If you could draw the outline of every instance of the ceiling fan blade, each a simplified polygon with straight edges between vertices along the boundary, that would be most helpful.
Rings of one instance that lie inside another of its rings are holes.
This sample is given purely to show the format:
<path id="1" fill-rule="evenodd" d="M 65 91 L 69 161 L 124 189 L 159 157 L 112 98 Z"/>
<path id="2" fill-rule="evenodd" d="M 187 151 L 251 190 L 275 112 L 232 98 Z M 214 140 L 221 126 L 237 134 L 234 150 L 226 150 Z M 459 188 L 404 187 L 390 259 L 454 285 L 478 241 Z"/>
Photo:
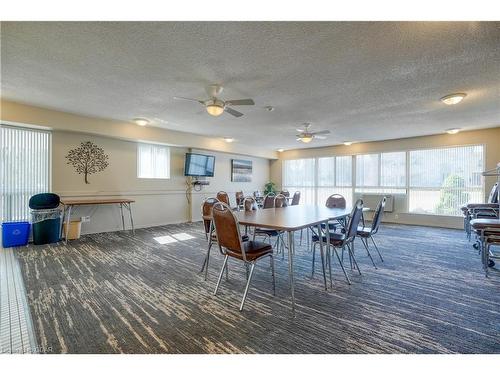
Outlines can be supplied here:
<path id="1" fill-rule="evenodd" d="M 181 97 L 174 96 L 173 98 L 177 100 L 183 100 L 194 101 L 199 103 L 205 105 L 205 102 L 201 100 L 191 98 Z"/>
<path id="2" fill-rule="evenodd" d="M 331 133 L 330 130 L 321 130 L 323 131 L 314 132 L 311 134 L 318 135 L 329 134 Z"/>
<path id="3" fill-rule="evenodd" d="M 326 136 L 318 135 L 320 136 L 316 135 L 314 137 L 315 139 L 319 139 L 323 140 L 328 138 Z"/>
<path id="4" fill-rule="evenodd" d="M 241 105 L 255 105 L 255 102 L 251 99 L 240 99 L 238 100 L 229 100 L 225 101 L 226 105 L 234 106 Z"/>
<path id="5" fill-rule="evenodd" d="M 228 107 L 225 107 L 224 111 L 236 117 L 240 117 L 243 116 L 243 113 L 240 112 Z"/>

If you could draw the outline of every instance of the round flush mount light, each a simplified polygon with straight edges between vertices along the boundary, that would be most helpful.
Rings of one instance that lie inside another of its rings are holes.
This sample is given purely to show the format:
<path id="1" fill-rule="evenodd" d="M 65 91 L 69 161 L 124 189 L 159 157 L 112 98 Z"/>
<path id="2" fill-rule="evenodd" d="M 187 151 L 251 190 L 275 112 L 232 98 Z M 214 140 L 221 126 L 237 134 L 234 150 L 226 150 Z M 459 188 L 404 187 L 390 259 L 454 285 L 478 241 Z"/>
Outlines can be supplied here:
<path id="1" fill-rule="evenodd" d="M 230 143 L 234 142 L 234 138 L 228 137 L 224 137 L 225 142 Z"/>
<path id="2" fill-rule="evenodd" d="M 445 131 L 449 134 L 456 134 L 461 130 L 458 128 L 450 128 L 452 129 L 448 129 Z"/>
<path id="3" fill-rule="evenodd" d="M 144 118 L 135 118 L 133 121 L 139 126 L 145 126 L 149 124 L 149 120 L 148 120 Z"/>
<path id="4" fill-rule="evenodd" d="M 348 146 L 352 145 L 353 142 L 349 141 L 345 141 L 342 143 L 346 146 Z"/>
<path id="5" fill-rule="evenodd" d="M 455 94 L 450 94 L 443 97 L 440 100 L 444 103 L 448 105 L 455 105 L 461 102 L 466 96 L 466 94 L 464 93 L 453 93 Z"/>
<path id="6" fill-rule="evenodd" d="M 285 150 L 281 148 L 279 148 L 281 149 L 276 149 L 278 150 L 276 151 L 281 153 Z"/>

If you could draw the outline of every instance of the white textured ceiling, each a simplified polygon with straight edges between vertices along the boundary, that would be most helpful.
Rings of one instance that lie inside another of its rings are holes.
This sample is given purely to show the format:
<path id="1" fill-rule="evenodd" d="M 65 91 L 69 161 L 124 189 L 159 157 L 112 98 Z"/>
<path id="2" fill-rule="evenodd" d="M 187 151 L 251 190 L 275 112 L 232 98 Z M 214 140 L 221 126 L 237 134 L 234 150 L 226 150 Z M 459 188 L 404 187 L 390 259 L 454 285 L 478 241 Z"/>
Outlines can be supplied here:
<path id="1" fill-rule="evenodd" d="M 7 99 L 86 115 L 125 120 L 144 116 L 154 121 L 156 126 L 211 136 L 229 136 L 252 145 L 271 148 L 315 147 L 340 143 L 345 140 L 368 141 L 441 133 L 448 128 L 474 129 L 500 126 L 500 22 L 437 22 L 433 23 L 349 22 L 134 22 L 112 23 L 3 22 L 1 26 L 1 95 Z M 253 98 L 257 104 L 253 107 L 236 107 L 246 115 L 238 119 L 226 114 L 216 118 L 209 116 L 198 103 L 174 101 L 173 96 L 205 98 L 204 85 L 220 82 L 224 87 L 224 99 Z M 329 129 L 333 132 L 326 141 L 316 140 L 306 146 L 295 141 L 295 128 L 304 122 L 313 122 L 313 130 Z M 466 92 L 469 96 L 458 106 L 444 106 L 438 98 L 453 92 Z M 275 106 L 273 113 L 264 110 L 267 105 Z"/>

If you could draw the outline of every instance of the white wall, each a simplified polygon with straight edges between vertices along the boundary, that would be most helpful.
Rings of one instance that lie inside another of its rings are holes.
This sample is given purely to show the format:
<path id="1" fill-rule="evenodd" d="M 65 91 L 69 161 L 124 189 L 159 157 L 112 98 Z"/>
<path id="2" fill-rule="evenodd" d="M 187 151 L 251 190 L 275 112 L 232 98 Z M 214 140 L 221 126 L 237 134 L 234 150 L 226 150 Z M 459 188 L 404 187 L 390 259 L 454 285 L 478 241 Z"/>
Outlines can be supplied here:
<path id="1" fill-rule="evenodd" d="M 215 197 L 218 191 L 226 191 L 229 195 L 231 204 L 235 206 L 235 191 L 243 191 L 245 195 L 250 195 L 257 190 L 264 191 L 264 184 L 269 181 L 270 171 L 269 160 L 267 159 L 249 157 L 233 154 L 227 154 L 210 152 L 199 150 L 193 150 L 193 152 L 198 152 L 215 156 L 216 158 L 214 178 L 206 178 L 210 181 L 210 185 L 204 186 L 200 192 L 193 192 L 192 197 L 192 215 L 193 221 L 201 220 L 201 205 L 204 199 L 211 197 Z M 231 159 L 251 160 L 253 169 L 252 182 L 231 182 Z"/>
<path id="2" fill-rule="evenodd" d="M 55 131 L 53 135 L 52 160 L 52 190 L 63 198 L 124 197 L 137 200 L 132 206 L 136 228 L 183 222 L 189 221 L 191 211 L 194 220 L 199 220 L 200 203 L 206 197 L 215 195 L 220 189 L 232 193 L 241 189 L 250 192 L 257 189 L 262 190 L 264 184 L 269 178 L 269 159 L 244 157 L 240 155 L 211 152 L 216 158 L 216 166 L 214 178 L 209 179 L 211 184 L 198 193 L 194 193 L 192 198 L 193 206 L 189 207 L 186 195 L 186 179 L 183 175 L 184 156 L 188 148 L 171 147 L 171 178 L 167 180 L 137 179 L 136 158 L 137 143 L 110 138 L 67 132 Z M 104 149 L 105 153 L 109 155 L 109 166 L 102 172 L 89 175 L 89 184 L 85 184 L 83 175 L 77 174 L 71 165 L 67 165 L 66 155 L 69 150 L 76 147 L 82 142 L 90 140 Z M 119 207 L 115 205 L 77 207 L 71 217 L 91 216 L 91 221 L 82 224 L 82 233 L 93 233 L 117 230 L 121 229 L 121 219 Z M 253 160 L 254 178 L 253 183 L 231 183 L 230 167 L 232 158 Z M 125 213 L 126 225 L 129 225 L 127 213 Z M 206 151 L 198 151 L 208 154 Z"/>

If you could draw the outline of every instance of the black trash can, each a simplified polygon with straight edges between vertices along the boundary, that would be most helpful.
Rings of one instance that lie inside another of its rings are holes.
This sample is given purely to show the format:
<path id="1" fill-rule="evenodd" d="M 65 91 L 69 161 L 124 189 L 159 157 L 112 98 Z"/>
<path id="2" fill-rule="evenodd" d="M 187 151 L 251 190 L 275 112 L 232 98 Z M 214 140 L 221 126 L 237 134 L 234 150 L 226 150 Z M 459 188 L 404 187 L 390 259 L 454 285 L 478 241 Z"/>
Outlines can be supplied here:
<path id="1" fill-rule="evenodd" d="M 58 242 L 60 239 L 61 217 L 61 209 L 57 208 L 59 206 L 60 200 L 58 195 L 50 193 L 44 193 L 42 194 L 38 194 L 30 198 L 29 205 L 32 210 L 31 212 L 32 216 L 33 240 L 34 244 L 38 245 Z"/>

